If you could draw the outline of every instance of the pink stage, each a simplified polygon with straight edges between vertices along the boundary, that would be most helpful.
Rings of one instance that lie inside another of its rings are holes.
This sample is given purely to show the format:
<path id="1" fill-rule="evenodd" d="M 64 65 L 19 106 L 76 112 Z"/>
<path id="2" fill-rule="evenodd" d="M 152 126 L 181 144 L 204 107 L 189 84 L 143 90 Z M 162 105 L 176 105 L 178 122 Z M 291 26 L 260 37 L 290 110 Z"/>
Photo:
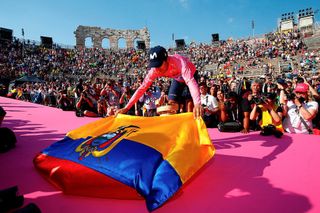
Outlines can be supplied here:
<path id="1" fill-rule="evenodd" d="M 208 129 L 216 150 L 216 155 L 175 197 L 154 212 L 208 212 L 225 213 L 236 212 L 283 213 L 320 212 L 320 172 L 319 168 L 320 156 L 320 137 L 313 135 L 293 135 L 285 134 L 280 140 L 272 136 L 262 137 L 257 131 L 246 135 L 235 133 L 220 133 L 215 129 Z M 144 200 L 117 200 L 64 195 L 40 176 L 33 166 L 32 160 L 37 153 L 51 144 L 63 138 L 68 131 L 95 120 L 94 118 L 77 118 L 73 112 L 64 112 L 58 109 L 25 102 L 18 101 L 0 97 L 0 105 L 8 112 L 4 120 L 2 126 L 11 128 L 15 132 L 18 141 L 15 149 L 0 155 L 1 168 L 0 173 L 0 190 L 18 184 L 20 194 L 24 195 L 26 204 L 33 202 L 45 213 L 70 212 L 148 212 Z"/>

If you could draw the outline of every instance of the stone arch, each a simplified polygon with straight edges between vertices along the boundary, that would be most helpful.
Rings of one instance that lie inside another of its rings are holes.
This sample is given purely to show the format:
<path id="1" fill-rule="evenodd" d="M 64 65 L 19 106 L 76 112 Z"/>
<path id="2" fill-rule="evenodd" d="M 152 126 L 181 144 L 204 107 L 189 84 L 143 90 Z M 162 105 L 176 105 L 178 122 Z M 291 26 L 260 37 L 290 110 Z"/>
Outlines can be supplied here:
<path id="1" fill-rule="evenodd" d="M 110 43 L 110 48 L 113 49 L 118 49 L 118 40 L 123 37 L 126 41 L 126 47 L 130 49 L 130 48 L 134 48 L 134 40 L 138 37 L 145 41 L 146 48 L 149 49 L 150 47 L 150 34 L 147 28 L 146 27 L 142 29 L 138 30 L 117 30 L 108 28 L 106 29 L 102 29 L 99 27 L 94 27 L 84 26 L 80 25 L 80 27 L 79 25 L 74 33 L 76 37 L 76 47 L 79 48 L 85 48 L 85 38 L 90 37 L 88 36 L 92 37 L 93 45 L 94 48 L 102 48 L 102 41 L 104 38 L 108 38 Z"/>
<path id="2" fill-rule="evenodd" d="M 102 44 L 101 42 L 102 48 L 107 49 L 111 48 L 110 47 L 110 39 L 108 37 L 104 37 L 102 40 Z"/>
<path id="3" fill-rule="evenodd" d="M 128 43 L 126 39 L 125 38 L 121 36 L 122 37 L 119 37 L 117 41 L 117 45 L 119 49 L 124 49 L 128 48 Z"/>
<path id="4" fill-rule="evenodd" d="M 89 36 L 85 37 L 85 39 L 84 44 L 86 48 L 92 48 L 93 46 L 93 41 L 91 36 Z"/>

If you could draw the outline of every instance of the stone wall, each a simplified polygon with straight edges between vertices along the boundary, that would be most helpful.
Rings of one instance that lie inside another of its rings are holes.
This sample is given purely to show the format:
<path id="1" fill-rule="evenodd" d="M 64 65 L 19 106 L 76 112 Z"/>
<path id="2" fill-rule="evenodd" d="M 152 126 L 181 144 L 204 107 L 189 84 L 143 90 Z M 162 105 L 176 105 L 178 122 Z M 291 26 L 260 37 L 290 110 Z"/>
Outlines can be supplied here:
<path id="1" fill-rule="evenodd" d="M 93 42 L 93 47 L 96 48 L 102 48 L 102 42 L 105 38 L 109 39 L 110 43 L 110 48 L 113 49 L 118 49 L 118 41 L 121 37 L 122 38 L 126 40 L 126 47 L 129 48 L 134 48 L 134 43 L 135 39 L 138 39 L 144 41 L 145 43 L 146 48 L 149 49 L 150 47 L 150 35 L 148 30 L 146 27 L 142 29 L 138 30 L 119 30 L 107 28 L 108 29 L 103 29 L 99 27 L 94 27 L 84 26 L 80 25 L 80 27 L 79 25 L 74 33 L 76 37 L 76 47 L 79 48 L 84 48 L 85 46 L 85 39 L 89 37 L 91 37 Z"/>

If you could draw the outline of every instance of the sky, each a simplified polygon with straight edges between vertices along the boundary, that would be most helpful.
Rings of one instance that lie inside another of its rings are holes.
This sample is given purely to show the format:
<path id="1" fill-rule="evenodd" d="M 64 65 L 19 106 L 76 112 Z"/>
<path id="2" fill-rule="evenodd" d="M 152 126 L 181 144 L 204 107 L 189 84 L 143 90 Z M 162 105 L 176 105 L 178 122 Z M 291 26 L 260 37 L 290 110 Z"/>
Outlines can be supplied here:
<path id="1" fill-rule="evenodd" d="M 40 42 L 40 36 L 52 37 L 54 43 L 73 46 L 76 42 L 74 32 L 79 25 L 125 30 L 130 29 L 136 30 L 147 27 L 150 33 L 151 46 L 160 45 L 167 47 L 171 47 L 175 45 L 174 39 L 184 39 L 187 44 L 191 42 L 202 43 L 210 43 L 214 33 L 219 33 L 220 40 L 244 38 L 254 35 L 256 36 L 275 31 L 282 14 L 290 12 L 297 14 L 300 9 L 311 8 L 315 11 L 320 8 L 320 0 L 116 0 L 92 0 L 88 1 L 80 0 L 56 0 L 52 1 L 44 0 L 17 0 L 13 1 L 5 0 L 0 0 L 0 27 L 12 29 L 15 37 L 22 38 L 22 27 L 24 31 L 24 38 Z M 320 11 L 315 16 L 315 21 L 320 23 Z M 119 47 L 125 47 L 124 40 L 119 40 Z M 85 45 L 91 45 L 88 38 Z M 254 20 L 254 33 L 251 27 Z M 103 44 L 106 48 L 110 44 Z"/>

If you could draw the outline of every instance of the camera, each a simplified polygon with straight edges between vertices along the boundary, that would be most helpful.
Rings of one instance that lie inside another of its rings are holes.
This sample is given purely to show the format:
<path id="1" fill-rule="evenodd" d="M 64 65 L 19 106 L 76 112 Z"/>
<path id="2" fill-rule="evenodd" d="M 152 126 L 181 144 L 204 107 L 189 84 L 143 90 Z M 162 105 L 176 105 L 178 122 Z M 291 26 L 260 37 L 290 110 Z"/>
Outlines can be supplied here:
<path id="1" fill-rule="evenodd" d="M 284 134 L 281 131 L 277 130 L 275 126 L 271 124 L 267 124 L 269 125 L 262 127 L 262 129 L 260 133 L 260 135 L 265 136 L 273 135 L 277 138 L 279 138 Z"/>
<path id="2" fill-rule="evenodd" d="M 267 103 L 267 99 L 273 100 L 273 101 L 277 98 L 277 94 L 276 93 L 268 92 L 270 93 L 266 93 L 260 96 L 255 96 L 252 98 L 252 102 L 258 105 L 265 103 Z"/>
<path id="3" fill-rule="evenodd" d="M 267 98 L 264 96 L 256 96 L 252 97 L 252 102 L 256 104 L 257 105 L 259 105 L 265 103 L 265 102 Z"/>

